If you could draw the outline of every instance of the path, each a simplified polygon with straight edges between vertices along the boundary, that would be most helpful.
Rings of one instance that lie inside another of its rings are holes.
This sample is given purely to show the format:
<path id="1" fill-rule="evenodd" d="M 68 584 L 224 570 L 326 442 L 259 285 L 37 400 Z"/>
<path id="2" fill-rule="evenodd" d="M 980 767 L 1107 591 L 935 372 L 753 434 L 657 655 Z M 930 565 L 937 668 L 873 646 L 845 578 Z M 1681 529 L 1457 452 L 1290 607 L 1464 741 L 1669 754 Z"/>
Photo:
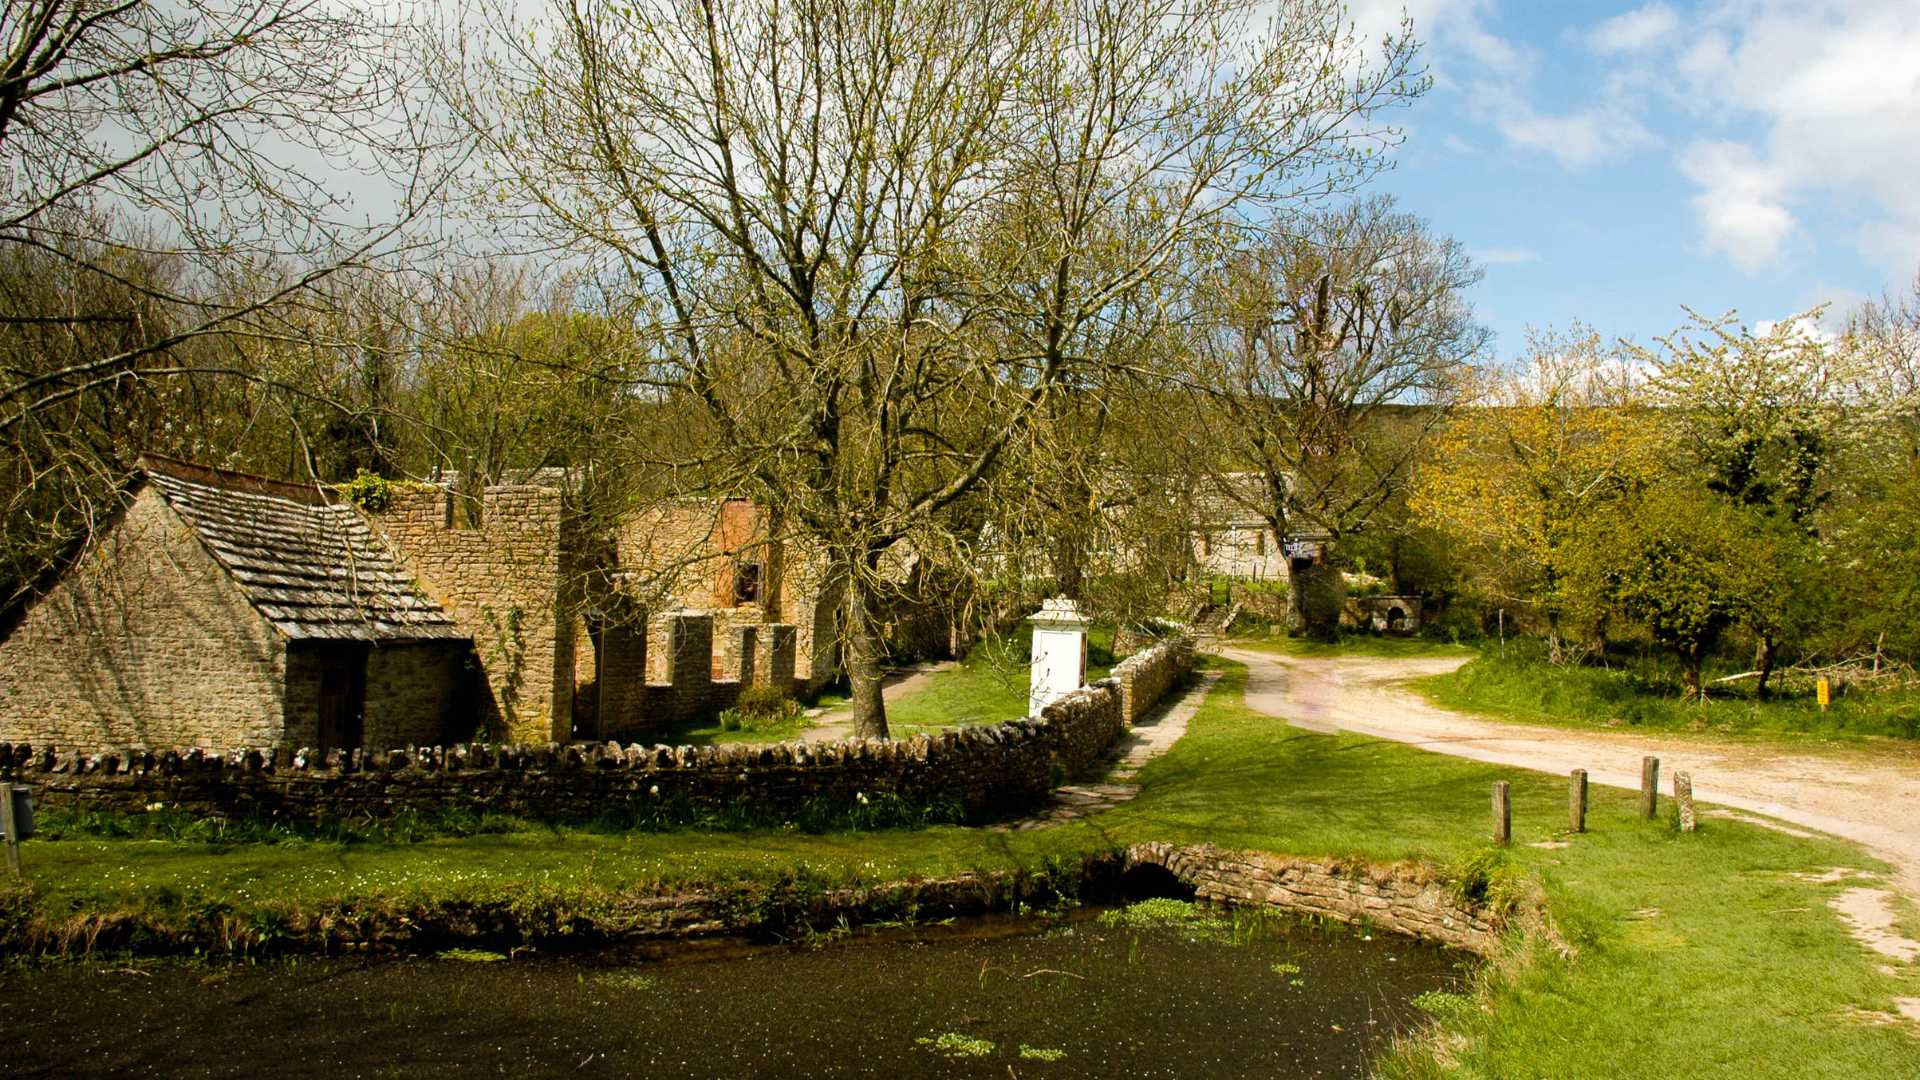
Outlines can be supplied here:
<path id="1" fill-rule="evenodd" d="M 1476 760 L 1566 775 L 1572 768 L 1587 768 L 1591 782 L 1638 790 L 1642 756 L 1659 756 L 1664 789 L 1676 771 L 1691 772 L 1697 800 L 1763 814 L 1858 842 L 1896 868 L 1898 887 L 1920 900 L 1920 767 L 1910 760 L 1876 760 L 1861 754 L 1835 756 L 1782 752 L 1776 747 L 1691 735 L 1677 736 L 1573 730 L 1496 721 L 1435 707 L 1398 683 L 1454 670 L 1469 658 L 1290 657 L 1223 644 L 1216 651 L 1249 667 L 1246 703 L 1253 709 L 1311 730 L 1356 732 Z"/>
<path id="2" fill-rule="evenodd" d="M 882 685 L 883 701 L 890 704 L 899 698 L 918 692 L 928 685 L 934 675 L 955 666 L 956 661 L 946 660 L 911 668 L 895 669 L 884 675 Z M 810 724 L 799 736 L 801 741 L 821 742 L 841 740 L 852 736 L 855 716 L 851 702 L 825 712 L 812 720 Z"/>
<path id="3" fill-rule="evenodd" d="M 1109 752 L 1110 767 L 1101 781 L 1065 784 L 1054 790 L 1052 804 L 1033 816 L 997 828 L 1002 831 L 1037 829 L 1095 814 L 1134 797 L 1140 789 L 1136 776 L 1147 763 L 1168 751 L 1185 733 L 1189 723 L 1217 679 L 1219 672 L 1204 672 L 1184 689 L 1171 689 L 1156 707 L 1136 721 L 1132 728 Z"/>

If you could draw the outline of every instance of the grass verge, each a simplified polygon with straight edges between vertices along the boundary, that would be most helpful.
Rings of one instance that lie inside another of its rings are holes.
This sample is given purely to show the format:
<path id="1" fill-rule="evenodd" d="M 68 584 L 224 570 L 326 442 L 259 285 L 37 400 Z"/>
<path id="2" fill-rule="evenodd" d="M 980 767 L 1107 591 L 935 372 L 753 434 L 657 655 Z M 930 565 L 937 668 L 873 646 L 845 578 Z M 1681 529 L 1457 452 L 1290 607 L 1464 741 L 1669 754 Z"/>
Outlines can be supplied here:
<path id="1" fill-rule="evenodd" d="M 1656 659 L 1618 661 L 1609 667 L 1553 665 L 1533 643 L 1514 642 L 1503 652 L 1488 648 L 1458 671 L 1413 682 L 1412 686 L 1440 706 L 1511 720 L 1567 726 L 1771 736 L 1809 735 L 1846 740 L 1883 737 L 1912 740 L 1920 737 L 1920 692 L 1908 690 L 1864 691 L 1843 695 L 1822 711 L 1811 692 L 1780 693 L 1765 701 L 1757 700 L 1748 687 L 1712 686 L 1708 703 L 1700 704 L 1682 701 L 1677 673 Z"/>
<path id="2" fill-rule="evenodd" d="M 1002 722 L 1026 716 L 1030 683 L 1031 627 L 1024 627 L 1017 632 L 980 642 L 963 661 L 930 675 L 924 687 L 888 702 L 889 729 L 896 739 L 966 725 Z M 1088 682 L 1107 677 L 1115 661 L 1112 654 L 1113 628 L 1096 625 L 1088 635 Z"/>
<path id="3" fill-rule="evenodd" d="M 561 829 L 535 829 L 408 843 L 195 844 L 124 840 L 29 842 L 25 851 L 32 889 L 0 900 L 1 934 L 27 920 L 94 912 L 186 919 L 214 904 L 269 925 L 293 906 L 324 905 L 347 916 L 358 907 L 453 897 L 586 911 L 668 885 L 805 880 L 826 886 L 990 870 L 1029 871 L 1146 839 L 1368 861 L 1426 860 L 1442 867 L 1486 866 L 1487 789 L 1494 778 L 1512 781 L 1516 845 L 1499 864 L 1543 894 L 1554 935 L 1573 947 L 1569 958 L 1540 933 L 1514 935 L 1511 953 L 1483 970 L 1469 1007 L 1443 1010 L 1436 1027 L 1380 1064 L 1387 1077 L 1825 1078 L 1920 1075 L 1920 1041 L 1910 1029 L 1866 1022 L 1920 989 L 1915 970 L 1889 971 L 1848 937 L 1825 901 L 1846 885 L 1820 885 L 1795 875 L 1818 866 L 1884 870 L 1850 845 L 1712 819 L 1693 835 L 1636 819 L 1632 793 L 1594 789 L 1589 831 L 1552 850 L 1528 845 L 1553 838 L 1565 812 L 1564 779 L 1483 765 L 1353 735 L 1325 736 L 1289 728 L 1242 705 L 1243 669 L 1230 665 L 1179 745 L 1144 769 L 1138 798 L 1097 816 L 1051 828 L 1011 833 L 949 827 L 808 835 L 787 831 L 618 835 Z"/>

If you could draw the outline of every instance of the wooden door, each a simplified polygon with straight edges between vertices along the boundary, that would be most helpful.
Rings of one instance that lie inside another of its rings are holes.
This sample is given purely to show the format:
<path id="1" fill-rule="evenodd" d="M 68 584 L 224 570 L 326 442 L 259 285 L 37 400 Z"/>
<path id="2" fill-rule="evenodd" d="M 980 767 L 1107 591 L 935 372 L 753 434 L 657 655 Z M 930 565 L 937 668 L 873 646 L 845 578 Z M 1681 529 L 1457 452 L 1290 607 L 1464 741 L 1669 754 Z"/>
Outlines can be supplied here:
<path id="1" fill-rule="evenodd" d="M 336 645 L 327 647 L 319 654 L 318 748 L 323 754 L 326 750 L 359 748 L 362 744 L 366 683 L 366 648 L 358 645 Z"/>

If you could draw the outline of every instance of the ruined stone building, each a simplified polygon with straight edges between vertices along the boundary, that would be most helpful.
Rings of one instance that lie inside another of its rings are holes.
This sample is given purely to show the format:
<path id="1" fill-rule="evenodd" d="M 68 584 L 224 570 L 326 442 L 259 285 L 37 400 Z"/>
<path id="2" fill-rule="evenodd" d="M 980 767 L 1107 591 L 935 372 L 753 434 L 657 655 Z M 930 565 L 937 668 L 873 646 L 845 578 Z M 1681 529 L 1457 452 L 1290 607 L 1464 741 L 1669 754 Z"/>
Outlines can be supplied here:
<path id="1" fill-rule="evenodd" d="M 463 696 L 470 642 L 445 609 L 421 595 L 359 512 L 306 487 L 149 457 L 127 489 L 123 512 L 107 522 L 51 586 L 0 631 L 0 734 L 10 741 L 67 746 L 400 745 L 445 739 L 471 701 Z"/>
<path id="2" fill-rule="evenodd" d="M 784 539 L 764 508 L 749 499 L 676 499 L 649 506 L 634 515 L 620 527 L 614 558 L 621 574 L 631 576 L 639 590 L 654 598 L 654 631 L 663 630 L 669 611 L 702 611 L 712 615 L 717 642 L 716 673 L 737 671 L 738 627 L 781 624 L 794 627 L 795 670 L 802 694 L 814 693 L 838 677 L 842 670 L 837 650 L 841 590 L 834 585 L 822 554 Z M 652 674 L 665 678 L 664 656 L 653 661 Z"/>
<path id="3" fill-rule="evenodd" d="M 656 735 L 729 706 L 744 686 L 763 684 L 805 695 L 837 677 L 833 595 L 816 560 L 796 556 L 768 532 L 754 504 L 738 500 L 667 503 L 622 522 L 613 537 L 588 529 L 563 476 L 539 475 L 456 494 L 453 485 L 392 484 L 371 508 L 355 506 L 325 489 L 148 457 L 126 491 L 126 511 L 99 531 L 55 581 L 0 629 L 0 740 L 74 746 L 392 746 L 482 738 L 540 742 Z"/>

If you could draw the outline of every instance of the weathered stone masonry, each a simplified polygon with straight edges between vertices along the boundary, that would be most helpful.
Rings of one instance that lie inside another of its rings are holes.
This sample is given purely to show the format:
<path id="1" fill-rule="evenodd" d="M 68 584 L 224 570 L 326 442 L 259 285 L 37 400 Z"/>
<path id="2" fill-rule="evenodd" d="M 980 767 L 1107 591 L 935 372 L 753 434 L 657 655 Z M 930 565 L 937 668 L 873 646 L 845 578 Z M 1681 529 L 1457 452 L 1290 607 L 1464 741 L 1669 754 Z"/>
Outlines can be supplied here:
<path id="1" fill-rule="evenodd" d="M 1123 680 L 1111 677 L 1068 695 L 1032 718 L 907 739 L 706 747 L 457 745 L 377 752 L 335 751 L 324 755 L 253 749 L 218 753 L 139 750 L 83 754 L 0 743 L 0 773 L 33 784 L 45 805 L 136 812 L 156 803 L 213 816 L 318 820 L 459 808 L 516 814 L 541 820 L 586 820 L 611 810 L 644 808 L 657 803 L 765 818 L 791 818 L 816 799 L 836 805 L 889 793 L 918 806 L 955 804 L 974 821 L 1037 807 L 1060 777 L 1078 773 L 1100 758 L 1125 727 Z M 1182 639 L 1142 654 L 1132 701 L 1145 702 L 1144 688 L 1155 683 L 1162 690 L 1191 659 L 1191 645 Z"/>
<path id="2" fill-rule="evenodd" d="M 1484 954 L 1494 952 L 1502 926 L 1484 910 L 1460 904 L 1432 870 L 1417 864 L 1351 864 L 1196 846 L 1149 843 L 1130 846 L 1125 853 L 1125 867 L 1158 866 L 1194 889 L 1198 900 L 1237 906 L 1270 906 L 1293 913 L 1329 918 L 1343 923 L 1367 925 Z"/>

